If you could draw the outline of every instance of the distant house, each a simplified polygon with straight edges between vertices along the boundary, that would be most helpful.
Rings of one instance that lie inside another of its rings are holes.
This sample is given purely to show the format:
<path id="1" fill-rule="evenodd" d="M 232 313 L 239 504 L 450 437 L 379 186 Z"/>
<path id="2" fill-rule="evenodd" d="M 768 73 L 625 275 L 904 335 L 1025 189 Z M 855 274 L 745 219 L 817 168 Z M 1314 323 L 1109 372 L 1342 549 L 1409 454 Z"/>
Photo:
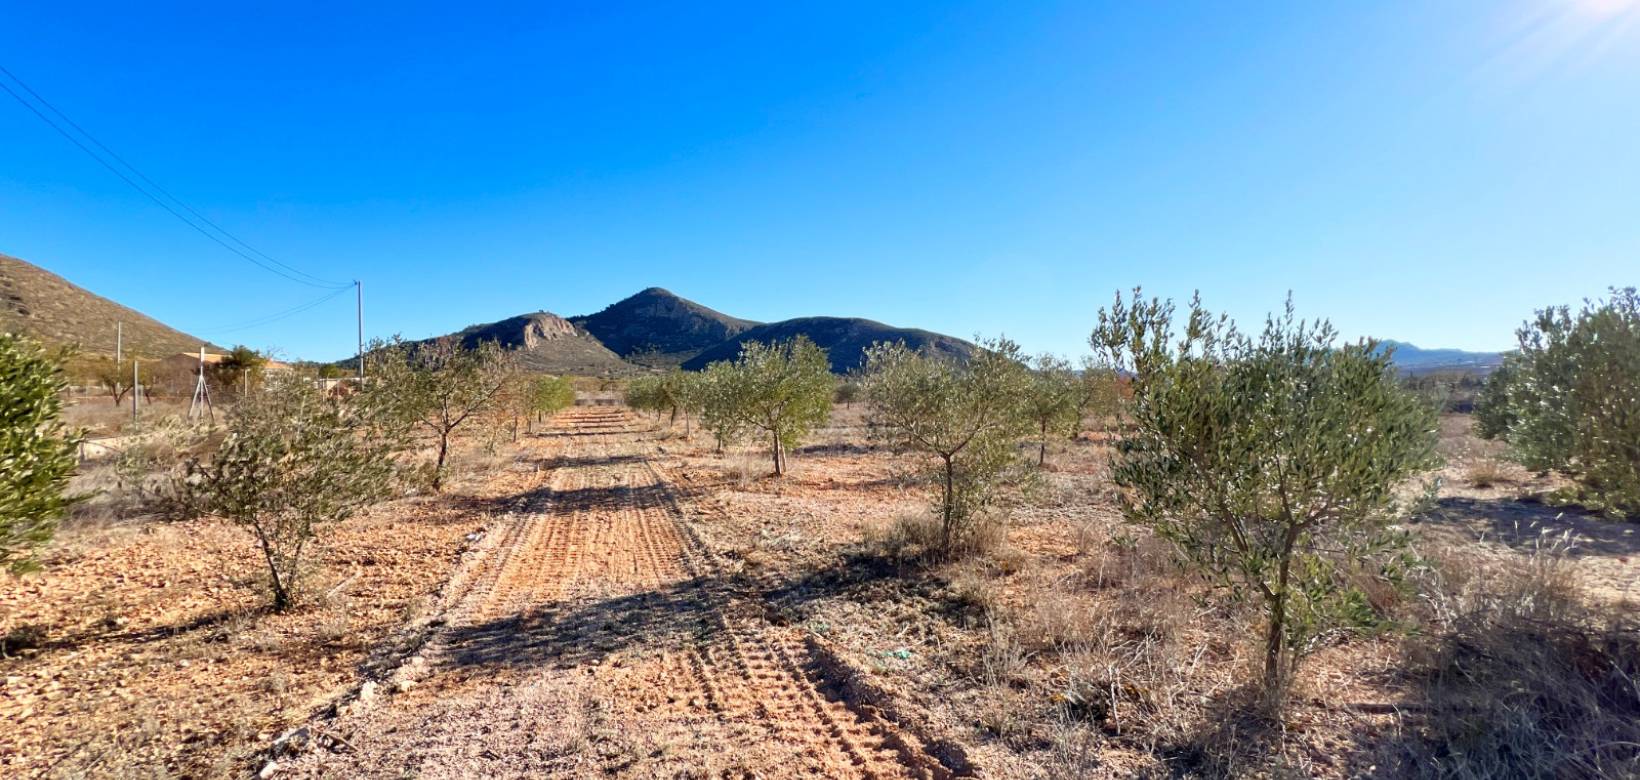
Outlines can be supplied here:
<path id="1" fill-rule="evenodd" d="M 197 374 L 201 359 L 200 352 L 178 353 L 159 361 L 160 366 L 169 369 L 174 369 L 185 372 L 190 375 Z M 294 370 L 290 364 L 274 360 L 268 360 L 264 366 L 264 370 L 275 372 L 288 372 Z M 207 368 L 220 364 L 227 359 L 227 355 L 218 353 L 204 352 L 203 361 Z"/>
<path id="2" fill-rule="evenodd" d="M 201 356 L 199 352 L 172 354 L 153 363 L 144 363 L 142 369 L 145 385 L 164 395 L 185 396 L 192 393 L 201 366 Z M 203 363 L 207 372 L 207 379 L 214 387 L 222 378 L 213 372 L 213 368 L 222 365 L 228 358 L 227 354 L 204 352 Z M 290 372 L 295 368 L 284 362 L 270 360 L 263 367 L 264 371 L 276 373 Z"/>

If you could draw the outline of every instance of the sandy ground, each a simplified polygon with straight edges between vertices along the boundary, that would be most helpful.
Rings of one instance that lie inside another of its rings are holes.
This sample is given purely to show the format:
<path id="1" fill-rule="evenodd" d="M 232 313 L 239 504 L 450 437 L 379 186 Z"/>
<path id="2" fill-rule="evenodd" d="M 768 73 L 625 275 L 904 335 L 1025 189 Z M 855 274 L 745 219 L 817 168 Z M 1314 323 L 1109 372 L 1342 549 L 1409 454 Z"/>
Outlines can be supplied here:
<path id="1" fill-rule="evenodd" d="M 1187 746 L 1209 739 L 1237 739 L 1235 719 L 1220 717 L 1250 665 L 1245 613 L 1218 604 L 1167 568 L 1165 551 L 1119 523 L 1097 442 L 1055 443 L 1042 493 L 1015 514 L 1008 547 L 984 560 L 939 567 L 914 567 L 883 558 L 880 541 L 892 522 L 924 505 L 903 457 L 866 445 L 857 410 L 847 410 L 792 456 L 792 473 L 776 479 L 756 449 L 717 454 L 709 443 L 610 405 L 573 408 L 446 497 L 395 502 L 344 526 L 326 554 L 325 588 L 344 585 L 336 598 L 290 615 L 260 614 L 255 562 L 240 530 L 206 521 L 157 524 L 71 539 L 54 548 L 46 575 L 6 582 L 0 596 L 4 627 L 46 626 L 49 642 L 1 664 L 0 717 L 22 726 L 0 732 L 0 775 L 360 777 L 1113 777 L 1177 775 L 1195 765 Z M 1546 544 L 1568 545 L 1589 588 L 1618 608 L 1633 608 L 1635 527 L 1519 499 L 1554 487 L 1552 481 L 1498 465 L 1495 448 L 1468 435 L 1467 418 L 1448 418 L 1439 502 L 1413 525 L 1421 543 L 1510 560 Z M 1287 724 L 1280 761 L 1296 776 L 1371 777 L 1398 729 L 1392 711 L 1407 693 L 1395 636 L 1329 640 L 1307 663 Z M 1109 692 L 1107 710 L 1081 708 L 1088 684 Z M 1478 463 L 1498 472 L 1473 485 Z"/>
<path id="2" fill-rule="evenodd" d="M 541 483 L 495 533 L 501 535 L 480 565 L 470 589 L 455 601 L 426 645 L 393 674 L 390 697 L 369 696 L 321 727 L 352 747 L 304 754 L 287 767 L 296 776 L 408 775 L 421 777 L 520 776 L 943 777 L 951 773 L 916 737 L 875 710 L 837 694 L 839 684 L 813 637 L 776 619 L 748 583 L 737 582 L 694 535 L 678 504 L 678 491 L 654 456 L 655 446 L 623 409 L 587 410 L 564 416 L 562 429 L 536 439 L 530 457 L 539 459 Z"/>

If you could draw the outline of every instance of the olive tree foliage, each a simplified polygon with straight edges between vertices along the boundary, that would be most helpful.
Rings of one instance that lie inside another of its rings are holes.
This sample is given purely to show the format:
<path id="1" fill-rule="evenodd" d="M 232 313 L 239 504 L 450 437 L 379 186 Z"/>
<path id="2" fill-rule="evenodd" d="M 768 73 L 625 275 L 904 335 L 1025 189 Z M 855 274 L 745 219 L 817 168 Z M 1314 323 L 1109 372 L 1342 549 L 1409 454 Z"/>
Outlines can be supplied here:
<path id="1" fill-rule="evenodd" d="M 1045 464 L 1047 446 L 1050 436 L 1074 437 L 1080 425 L 1081 402 L 1084 388 L 1081 378 L 1063 358 L 1045 353 L 1035 357 L 1031 363 L 1030 381 L 1025 385 L 1023 399 L 1026 412 L 1038 431 L 1038 467 Z"/>
<path id="2" fill-rule="evenodd" d="M 454 433 L 504 401 L 504 393 L 513 383 L 518 370 L 515 358 L 495 342 L 483 342 L 475 348 L 467 348 L 458 340 L 449 337 L 413 345 L 398 340 L 374 345 L 369 353 L 370 365 L 363 394 L 369 404 L 400 416 L 434 436 L 436 450 L 431 487 L 436 492 L 442 488 L 446 464 Z"/>
<path id="3" fill-rule="evenodd" d="M 397 455 L 409 445 L 409 427 L 388 408 L 352 399 L 346 402 L 328 397 L 311 382 L 294 376 L 272 375 L 238 402 L 227 425 L 226 438 L 208 462 L 194 465 L 200 507 L 251 530 L 268 570 L 274 610 L 285 610 L 298 602 L 311 551 L 323 527 L 346 518 L 394 491 L 399 470 Z"/>
<path id="4" fill-rule="evenodd" d="M 1640 297 L 1634 288 L 1613 289 L 1606 300 L 1587 301 L 1576 313 L 1564 306 L 1544 309 L 1517 331 L 1519 347 L 1491 377 L 1477 400 L 1477 421 L 1481 434 L 1506 439 L 1515 458 L 1531 469 L 1561 472 L 1581 485 L 1582 499 L 1617 514 L 1640 513 Z"/>
<path id="5" fill-rule="evenodd" d="M 877 343 L 867 350 L 861 385 L 870 408 L 868 422 L 876 438 L 931 456 L 923 475 L 935 487 L 933 505 L 940 521 L 940 547 L 944 555 L 957 555 L 973 547 L 1002 487 L 1019 466 L 1018 441 L 1032 432 L 1033 420 L 1025 401 L 1033 380 L 1018 344 L 1004 339 L 981 341 L 975 354 L 966 361 L 909 349 L 902 343 Z"/>
<path id="6" fill-rule="evenodd" d="M 1123 398 L 1121 391 L 1121 382 L 1118 374 L 1095 355 L 1083 355 L 1077 379 L 1075 423 L 1069 435 L 1074 440 L 1092 420 L 1096 427 L 1107 418 L 1118 415 Z"/>
<path id="7" fill-rule="evenodd" d="M 635 411 L 655 413 L 658 417 L 661 411 L 660 380 L 659 376 L 653 375 L 648 375 L 633 378 L 627 382 L 624 392 L 624 401 L 627 406 Z"/>
<path id="8" fill-rule="evenodd" d="M 1485 439 L 1497 439 L 1505 437 L 1517 419 L 1510 403 L 1509 392 L 1520 371 L 1521 356 L 1517 353 L 1510 353 L 1505 355 L 1501 363 L 1486 379 L 1476 394 L 1472 408 L 1476 434 Z"/>
<path id="9" fill-rule="evenodd" d="M 49 354 L 32 340 L 16 335 L 0 333 L 0 567 L 19 573 L 37 567 L 36 549 L 50 540 L 72 499 L 64 493 L 75 468 L 79 433 L 67 429 L 61 419 L 61 394 L 66 385 L 62 372 L 67 353 Z"/>
<path id="10" fill-rule="evenodd" d="M 573 383 L 568 377 L 550 376 L 536 376 L 530 381 L 529 408 L 539 421 L 575 404 L 576 396 Z"/>
<path id="11" fill-rule="evenodd" d="M 574 404 L 575 396 L 573 384 L 568 378 L 537 374 L 513 373 L 508 377 L 485 415 L 489 430 L 489 450 L 494 453 L 496 438 L 505 431 L 513 442 L 517 442 L 521 432 L 529 432 L 533 424 Z"/>
<path id="12" fill-rule="evenodd" d="M 666 373 L 635 378 L 629 382 L 626 393 L 626 404 L 635 410 L 654 412 L 658 419 L 662 415 L 668 416 L 668 427 L 673 426 L 681 415 L 687 427 L 691 413 L 698 413 L 700 402 L 698 384 L 694 375 L 675 367 Z"/>
<path id="13" fill-rule="evenodd" d="M 709 367 L 700 390 L 703 421 L 722 443 L 754 429 L 769 437 L 774 475 L 787 472 L 787 451 L 830 417 L 837 378 L 831 373 L 826 351 L 802 335 L 794 339 L 772 345 L 750 340 L 743 345 L 739 358 L 731 363 L 721 362 Z"/>
<path id="14" fill-rule="evenodd" d="M 1339 345 L 1330 323 L 1296 320 L 1290 299 L 1283 315 L 1271 316 L 1258 336 L 1243 335 L 1227 317 L 1211 315 L 1194 299 L 1182 329 L 1176 329 L 1172 302 L 1142 299 L 1137 289 L 1128 303 L 1119 294 L 1110 309 L 1102 309 L 1090 342 L 1115 367 L 1132 373 L 1132 397 L 1112 472 L 1124 516 L 1174 542 L 1184 559 L 1236 594 L 1261 600 L 1265 617 L 1263 684 L 1274 703 L 1308 644 L 1324 628 L 1373 622 L 1374 617 L 1353 576 L 1395 577 L 1403 535 L 1393 529 L 1398 510 L 1393 491 L 1404 480 L 1435 465 L 1436 412 L 1400 386 L 1389 356 L 1372 340 Z"/>
<path id="15" fill-rule="evenodd" d="M 736 379 L 737 368 L 732 362 L 714 362 L 695 375 L 695 396 L 699 409 L 702 426 L 713 434 L 718 452 L 722 452 L 726 446 L 737 441 L 745 434 L 747 423 L 740 410 L 738 392 L 741 385 Z"/>
<path id="16" fill-rule="evenodd" d="M 862 398 L 862 388 L 858 377 L 850 375 L 838 383 L 834 398 L 835 403 L 850 407 Z"/>

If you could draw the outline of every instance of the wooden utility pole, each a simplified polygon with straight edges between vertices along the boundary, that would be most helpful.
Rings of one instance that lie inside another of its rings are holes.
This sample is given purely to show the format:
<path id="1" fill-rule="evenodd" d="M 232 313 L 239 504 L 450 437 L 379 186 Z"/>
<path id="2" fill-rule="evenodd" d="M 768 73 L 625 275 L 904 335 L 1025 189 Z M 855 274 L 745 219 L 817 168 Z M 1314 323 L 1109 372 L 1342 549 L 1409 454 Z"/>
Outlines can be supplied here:
<path id="1" fill-rule="evenodd" d="M 357 358 L 358 362 L 357 369 L 358 379 L 362 389 L 364 377 L 364 370 L 363 349 L 364 345 L 363 326 L 362 280 L 355 280 L 356 296 L 357 330 L 358 349 Z"/>
<path id="2" fill-rule="evenodd" d="M 123 364 L 123 321 L 117 319 L 116 326 L 116 351 L 114 369 L 114 383 L 113 392 L 115 397 L 114 402 L 117 408 L 119 391 L 118 382 L 118 376 Z"/>

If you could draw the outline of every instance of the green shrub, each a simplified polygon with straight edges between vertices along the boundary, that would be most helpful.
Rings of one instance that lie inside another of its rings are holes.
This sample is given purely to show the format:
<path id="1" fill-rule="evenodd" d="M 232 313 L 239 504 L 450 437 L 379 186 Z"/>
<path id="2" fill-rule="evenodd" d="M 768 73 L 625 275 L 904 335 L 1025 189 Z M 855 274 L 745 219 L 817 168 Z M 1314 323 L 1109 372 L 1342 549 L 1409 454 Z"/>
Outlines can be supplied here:
<path id="1" fill-rule="evenodd" d="M 446 337 L 428 343 L 410 344 L 399 342 L 372 345 L 369 355 L 373 364 L 359 402 L 381 420 L 396 418 L 432 433 L 437 445 L 431 485 L 434 492 L 441 490 L 454 433 L 475 420 L 480 420 L 504 401 L 505 390 L 514 385 L 519 366 L 513 356 L 492 340 L 470 349 L 454 338 Z"/>
<path id="2" fill-rule="evenodd" d="M 769 436 L 775 475 L 786 473 L 787 452 L 830 416 L 837 378 L 831 373 L 826 352 L 801 335 L 790 341 L 769 345 L 754 341 L 743 343 L 739 358 L 732 363 L 713 364 L 699 389 L 701 407 L 711 409 L 703 420 L 723 442 L 753 428 Z"/>
<path id="3" fill-rule="evenodd" d="M 984 343 L 968 362 L 911 350 L 902 344 L 877 343 L 867 350 L 862 385 L 870 406 L 870 424 L 877 437 L 932 457 L 924 479 L 937 486 L 934 509 L 939 519 L 940 539 L 937 552 L 949 558 L 974 550 L 977 540 L 990 537 L 987 510 L 994 508 L 999 489 L 1020 464 L 1017 442 L 1032 430 L 1032 420 L 1024 401 L 1032 380 L 1017 344 L 1004 339 Z"/>
<path id="4" fill-rule="evenodd" d="M 1394 514 L 1393 489 L 1408 477 L 1435 465 L 1436 413 L 1399 384 L 1393 367 L 1374 341 L 1338 345 L 1330 324 L 1295 321 L 1291 304 L 1255 338 L 1240 333 L 1227 317 L 1210 315 L 1194 300 L 1182 333 L 1175 330 L 1172 303 L 1139 300 L 1137 290 L 1130 306 L 1119 295 L 1110 310 L 1102 310 L 1090 343 L 1132 376 L 1129 430 L 1124 433 L 1113 470 L 1125 516 L 1172 541 L 1188 561 L 1238 594 L 1257 597 L 1266 609 L 1264 687 L 1273 704 L 1312 636 L 1331 626 L 1372 620 L 1364 596 L 1348 581 L 1377 554 L 1392 554 L 1400 537 L 1388 528 Z"/>
<path id="5" fill-rule="evenodd" d="M 1608 300 L 1588 302 L 1575 314 L 1565 306 L 1543 309 L 1518 331 L 1519 349 L 1484 387 L 1476 421 L 1482 433 L 1507 439 L 1513 456 L 1530 469 L 1560 472 L 1579 483 L 1584 501 L 1622 515 L 1640 512 L 1640 297 L 1633 288 L 1612 291 Z"/>
<path id="6" fill-rule="evenodd" d="M 1029 382 L 1025 384 L 1023 397 L 1026 413 L 1037 427 L 1039 435 L 1038 466 L 1044 465 L 1049 435 L 1074 437 L 1080 424 L 1083 400 L 1087 389 L 1080 377 L 1064 359 L 1045 353 L 1034 358 Z"/>
<path id="7" fill-rule="evenodd" d="M 407 445 L 406 428 L 372 417 L 372 407 L 362 405 L 344 406 L 303 379 L 274 375 L 241 400 L 227 426 L 227 437 L 209 462 L 195 466 L 202 508 L 251 529 L 268 568 L 274 609 L 285 610 L 297 602 L 306 567 L 306 556 L 322 527 L 346 518 L 390 493 L 398 475 L 397 456 Z"/>
<path id="8" fill-rule="evenodd" d="M 71 501 L 64 491 L 75 469 L 79 434 L 64 428 L 60 394 L 66 386 L 61 369 L 67 354 L 49 355 L 36 343 L 21 336 L 0 333 L 0 566 L 16 572 L 35 568 L 37 548 L 50 540 Z"/>

